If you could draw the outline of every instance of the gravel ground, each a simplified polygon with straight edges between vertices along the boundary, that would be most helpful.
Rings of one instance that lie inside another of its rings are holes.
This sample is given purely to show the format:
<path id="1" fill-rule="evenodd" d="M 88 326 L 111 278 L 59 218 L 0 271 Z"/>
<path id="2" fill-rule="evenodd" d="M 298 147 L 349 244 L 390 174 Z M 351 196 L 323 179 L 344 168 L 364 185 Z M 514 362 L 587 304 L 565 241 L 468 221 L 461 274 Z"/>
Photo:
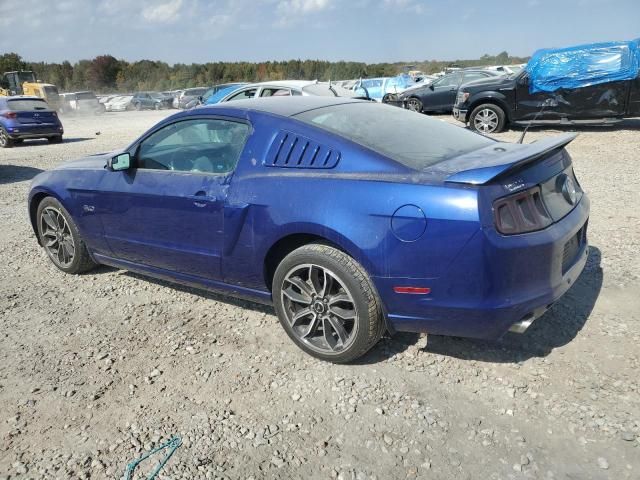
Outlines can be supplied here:
<path id="1" fill-rule="evenodd" d="M 159 477 L 246 479 L 277 478 L 398 479 L 402 478 L 515 479 L 640 479 L 640 334 L 640 177 L 639 170 L 640 120 L 630 120 L 615 128 L 585 130 L 569 147 L 580 182 L 591 197 L 590 257 L 584 273 L 564 298 L 522 336 L 510 334 L 498 343 L 402 333 L 385 339 L 356 365 L 338 366 L 317 361 L 299 351 L 286 337 L 271 309 L 157 281 L 105 267 L 83 276 L 69 276 L 57 271 L 37 245 L 27 219 L 25 199 L 32 176 L 72 158 L 122 147 L 169 113 L 165 112 L 129 112 L 85 118 L 63 118 L 67 135 L 62 145 L 33 142 L 0 152 L 0 320 L 0 478 L 120 478 L 128 462 L 176 434 L 184 440 Z M 528 132 L 526 142 L 558 133 L 548 130 Z M 508 132 L 499 136 L 513 142 L 521 132 Z"/>

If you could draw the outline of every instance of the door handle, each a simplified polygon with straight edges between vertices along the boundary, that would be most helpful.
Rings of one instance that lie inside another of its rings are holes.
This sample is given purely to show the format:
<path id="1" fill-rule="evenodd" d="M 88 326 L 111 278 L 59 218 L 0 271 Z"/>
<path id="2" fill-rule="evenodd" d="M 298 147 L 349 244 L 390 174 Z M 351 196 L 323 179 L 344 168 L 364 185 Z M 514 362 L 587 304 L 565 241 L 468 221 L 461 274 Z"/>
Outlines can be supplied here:
<path id="1" fill-rule="evenodd" d="M 218 198 L 215 196 L 207 196 L 205 191 L 199 191 L 195 193 L 197 194 L 187 196 L 186 198 L 194 201 L 194 205 L 201 208 L 206 206 L 208 202 L 209 203 L 215 202 Z"/>

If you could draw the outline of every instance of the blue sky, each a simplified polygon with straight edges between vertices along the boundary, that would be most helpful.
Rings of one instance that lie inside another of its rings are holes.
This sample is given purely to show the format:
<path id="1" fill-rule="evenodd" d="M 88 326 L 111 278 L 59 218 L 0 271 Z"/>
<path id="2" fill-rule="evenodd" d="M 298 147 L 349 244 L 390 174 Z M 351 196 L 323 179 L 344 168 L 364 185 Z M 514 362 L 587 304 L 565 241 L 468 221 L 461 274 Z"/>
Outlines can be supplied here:
<path id="1" fill-rule="evenodd" d="M 538 48 L 563 46 L 596 41 L 633 39 L 640 36 L 640 0 L 451 0 L 78 0 L 0 0 L 0 52 L 14 51 L 30 61 L 74 61 L 107 53 L 128 60 L 148 59 L 185 63 L 215 61 L 251 61 L 301 59 L 349 60 L 370 62 L 476 58 L 485 53 L 495 54 L 505 50 L 514 55 L 529 55 Z"/>

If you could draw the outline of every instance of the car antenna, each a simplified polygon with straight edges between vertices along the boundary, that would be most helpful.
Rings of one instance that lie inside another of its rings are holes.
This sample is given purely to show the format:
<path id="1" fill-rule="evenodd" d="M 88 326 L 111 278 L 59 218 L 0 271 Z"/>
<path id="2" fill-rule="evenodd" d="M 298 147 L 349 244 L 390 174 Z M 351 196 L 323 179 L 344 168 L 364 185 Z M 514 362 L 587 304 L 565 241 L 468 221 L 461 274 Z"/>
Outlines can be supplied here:
<path id="1" fill-rule="evenodd" d="M 558 102 L 553 100 L 549 98 L 543 102 L 540 110 L 536 114 L 529 124 L 525 128 L 517 143 L 522 144 L 526 134 L 529 128 L 537 119 L 547 107 L 552 106 L 557 106 Z"/>

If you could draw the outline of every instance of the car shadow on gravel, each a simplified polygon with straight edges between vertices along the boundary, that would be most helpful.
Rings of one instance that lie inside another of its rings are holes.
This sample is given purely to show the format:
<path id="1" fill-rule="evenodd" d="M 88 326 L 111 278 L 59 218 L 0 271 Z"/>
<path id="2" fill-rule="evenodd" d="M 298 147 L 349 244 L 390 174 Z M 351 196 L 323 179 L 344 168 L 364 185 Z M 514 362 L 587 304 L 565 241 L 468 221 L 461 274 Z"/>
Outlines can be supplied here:
<path id="1" fill-rule="evenodd" d="M 500 363 L 517 363 L 531 358 L 548 356 L 555 348 L 565 345 L 574 339 L 585 324 L 589 317 L 601 290 L 603 275 L 601 267 L 601 251 L 596 247 L 591 246 L 585 268 L 578 280 L 560 300 L 547 312 L 533 323 L 531 327 L 523 334 L 509 333 L 497 341 L 492 341 L 435 335 L 427 335 L 427 345 L 421 350 L 425 352 L 467 360 Z M 421 334 L 400 332 L 390 337 L 384 338 L 364 356 L 357 360 L 354 364 L 375 364 L 401 353 L 417 343 Z"/>
<path id="2" fill-rule="evenodd" d="M 423 351 L 468 360 L 503 363 L 515 363 L 538 357 L 546 357 L 556 348 L 562 347 L 572 341 L 584 326 L 590 315 L 601 290 L 603 279 L 603 272 L 601 266 L 601 251 L 596 247 L 591 246 L 585 268 L 578 280 L 563 297 L 559 300 L 523 334 L 508 333 L 499 341 L 489 341 L 432 335 L 427 336 L 427 344 Z"/>
<path id="3" fill-rule="evenodd" d="M 44 170 L 28 166 L 8 165 L 4 165 L 0 164 L 0 185 L 30 180 Z"/>
<path id="4" fill-rule="evenodd" d="M 49 145 L 48 140 L 44 139 L 37 139 L 35 140 L 28 140 L 22 143 L 14 145 L 13 149 L 14 148 L 23 148 L 33 146 L 40 146 Z M 64 137 L 62 144 L 74 143 L 93 140 L 96 139 L 93 137 Z"/>
<path id="5" fill-rule="evenodd" d="M 272 315 L 276 315 L 274 309 L 270 306 L 239 298 L 224 295 L 202 289 L 187 286 L 139 274 L 135 272 L 122 270 L 123 274 L 141 281 L 148 282 L 174 290 L 195 295 L 207 299 L 228 304 L 242 308 Z M 111 269 L 108 271 L 114 271 L 118 269 L 110 267 L 99 267 Z"/>

